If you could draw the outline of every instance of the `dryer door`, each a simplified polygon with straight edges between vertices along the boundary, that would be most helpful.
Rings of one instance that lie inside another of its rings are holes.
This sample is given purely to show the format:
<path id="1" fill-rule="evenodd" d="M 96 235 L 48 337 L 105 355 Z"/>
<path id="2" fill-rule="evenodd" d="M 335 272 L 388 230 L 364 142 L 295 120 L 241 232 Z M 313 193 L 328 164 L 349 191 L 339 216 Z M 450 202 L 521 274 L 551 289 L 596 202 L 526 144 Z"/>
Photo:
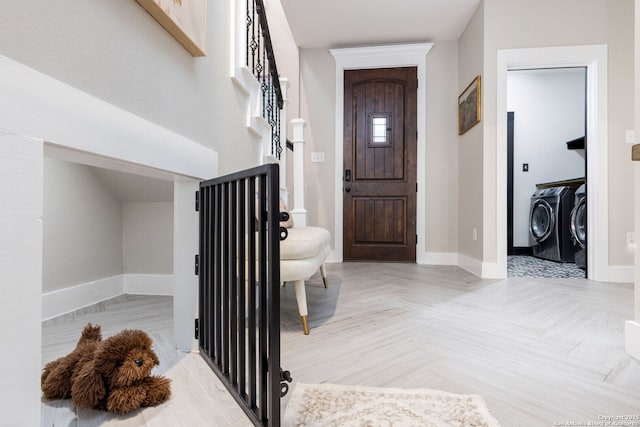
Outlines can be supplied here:
<path id="1" fill-rule="evenodd" d="M 530 220 L 530 232 L 533 238 L 538 242 L 542 242 L 550 236 L 555 226 L 555 219 L 553 209 L 549 203 L 545 200 L 541 199 L 535 201 L 531 209 Z"/>
<path id="2" fill-rule="evenodd" d="M 586 245 L 586 229 L 587 225 L 586 216 L 586 198 L 582 198 L 578 203 L 573 209 L 571 213 L 570 223 L 571 227 L 571 233 L 572 237 L 580 247 L 584 249 Z"/>

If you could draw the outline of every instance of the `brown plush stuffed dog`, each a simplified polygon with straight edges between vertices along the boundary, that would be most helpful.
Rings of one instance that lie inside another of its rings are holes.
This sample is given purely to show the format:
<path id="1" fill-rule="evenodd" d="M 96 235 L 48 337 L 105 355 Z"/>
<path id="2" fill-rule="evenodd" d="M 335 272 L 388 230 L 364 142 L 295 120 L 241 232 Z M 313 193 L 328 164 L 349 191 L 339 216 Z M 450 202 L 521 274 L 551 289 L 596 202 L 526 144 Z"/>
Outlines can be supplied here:
<path id="1" fill-rule="evenodd" d="M 170 398 L 170 379 L 159 376 L 150 376 L 153 367 L 159 364 L 158 357 L 151 348 L 152 340 L 145 332 L 138 330 L 124 330 L 106 340 L 102 340 L 100 326 L 93 326 L 90 322 L 85 327 L 75 349 L 70 354 L 50 362 L 44 368 L 41 379 L 42 391 L 46 399 L 63 399 L 71 397 L 77 408 L 93 408 L 123 414 L 141 407 L 153 406 L 164 402 Z"/>

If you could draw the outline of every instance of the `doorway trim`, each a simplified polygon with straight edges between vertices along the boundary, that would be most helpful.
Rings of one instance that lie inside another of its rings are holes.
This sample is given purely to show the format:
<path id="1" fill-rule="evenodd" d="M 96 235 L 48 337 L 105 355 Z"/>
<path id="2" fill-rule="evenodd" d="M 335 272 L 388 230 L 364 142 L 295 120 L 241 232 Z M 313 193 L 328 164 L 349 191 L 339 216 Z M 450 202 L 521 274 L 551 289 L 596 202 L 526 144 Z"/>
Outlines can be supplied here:
<path id="1" fill-rule="evenodd" d="M 507 73 L 511 70 L 541 68 L 587 67 L 587 92 L 586 96 L 587 110 L 586 130 L 587 144 L 587 197 L 589 201 L 587 209 L 588 222 L 587 235 L 588 252 L 587 261 L 588 279 L 599 281 L 609 281 L 608 251 L 608 142 L 607 45 L 585 45 L 578 46 L 514 49 L 502 49 L 497 51 L 497 92 L 496 143 L 497 160 L 496 185 L 497 253 L 497 271 L 501 277 L 507 277 L 507 235 L 506 214 L 507 204 L 506 197 L 507 175 L 506 169 L 507 105 Z M 596 246 L 595 242 L 607 242 Z"/>
<path id="2" fill-rule="evenodd" d="M 416 233 L 418 237 L 418 244 L 416 248 L 416 264 L 427 264 L 427 254 L 425 249 L 426 173 L 426 168 L 424 160 L 426 155 L 426 57 L 434 43 L 415 43 L 408 44 L 343 48 L 329 50 L 336 62 L 335 107 L 335 201 L 334 253 L 331 261 L 338 262 L 343 262 L 343 204 L 342 193 L 344 102 L 344 71 L 354 69 L 365 69 L 406 67 L 413 66 L 417 67 L 418 84 L 417 103 L 417 127 L 418 131 L 417 146 L 417 180 L 418 184 L 416 212 Z"/>

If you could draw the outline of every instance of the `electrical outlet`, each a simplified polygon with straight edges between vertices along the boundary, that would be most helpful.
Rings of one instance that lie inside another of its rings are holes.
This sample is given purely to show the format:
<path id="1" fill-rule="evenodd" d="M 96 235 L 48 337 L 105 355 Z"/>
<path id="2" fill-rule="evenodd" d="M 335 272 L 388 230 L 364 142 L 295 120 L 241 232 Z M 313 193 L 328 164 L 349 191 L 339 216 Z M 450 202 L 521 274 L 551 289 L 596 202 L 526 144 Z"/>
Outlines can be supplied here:
<path id="1" fill-rule="evenodd" d="M 626 137 L 626 143 L 629 144 L 635 144 L 636 142 L 636 137 L 634 128 L 629 130 L 626 130 L 625 139 Z"/>
<path id="2" fill-rule="evenodd" d="M 325 160 L 325 153 L 323 152 L 312 152 L 311 155 L 311 162 L 324 162 Z"/>
<path id="3" fill-rule="evenodd" d="M 633 232 L 627 232 L 626 235 L 626 245 L 629 247 L 634 247 L 636 246 L 635 237 L 635 233 Z"/>

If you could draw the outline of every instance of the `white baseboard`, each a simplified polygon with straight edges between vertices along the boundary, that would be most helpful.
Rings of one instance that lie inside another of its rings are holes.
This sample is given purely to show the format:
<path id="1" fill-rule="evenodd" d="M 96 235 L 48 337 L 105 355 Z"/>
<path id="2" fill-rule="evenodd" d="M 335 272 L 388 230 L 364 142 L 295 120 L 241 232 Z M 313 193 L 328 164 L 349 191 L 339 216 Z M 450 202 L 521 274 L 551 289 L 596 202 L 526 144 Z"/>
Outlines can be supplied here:
<path id="1" fill-rule="evenodd" d="M 497 263 L 484 262 L 466 255 L 458 253 L 426 252 L 417 253 L 417 264 L 426 265 L 455 265 L 475 275 L 484 279 L 504 279 L 506 272 L 502 271 L 498 267 Z M 634 278 L 635 270 L 634 266 L 609 266 L 607 282 L 620 283 L 634 283 Z M 336 256 L 335 251 L 331 251 L 327 259 L 326 263 L 340 263 L 344 261 Z"/>
<path id="2" fill-rule="evenodd" d="M 495 262 L 483 262 L 479 260 L 463 254 L 458 254 L 458 266 L 483 279 L 505 279 L 506 272 L 502 271 Z"/>
<path id="3" fill-rule="evenodd" d="M 634 266 L 609 266 L 609 273 L 608 282 L 625 283 L 634 283 L 635 279 L 634 277 L 635 271 Z"/>
<path id="4" fill-rule="evenodd" d="M 46 293 L 42 294 L 42 321 L 50 319 L 100 302 L 124 294 L 159 295 L 173 295 L 174 283 L 174 275 L 134 274 L 122 274 Z"/>
<path id="5" fill-rule="evenodd" d="M 60 315 L 65 314 L 101 301 L 115 297 L 123 293 L 123 275 L 116 275 L 110 277 L 42 294 L 42 320 L 46 320 Z"/>
<path id="6" fill-rule="evenodd" d="M 458 254 L 458 266 L 463 269 L 479 277 L 482 277 L 483 268 L 483 264 L 481 261 L 463 254 Z"/>
<path id="7" fill-rule="evenodd" d="M 173 296 L 174 288 L 174 276 L 171 274 L 162 275 L 156 274 L 124 274 L 123 293 L 127 294 L 150 295 L 156 295 Z"/>
<path id="8" fill-rule="evenodd" d="M 342 258 L 337 256 L 337 254 L 335 250 L 330 250 L 329 254 L 325 262 L 328 263 L 342 263 L 343 261 L 343 259 Z"/>
<path id="9" fill-rule="evenodd" d="M 482 273 L 480 277 L 484 279 L 505 279 L 507 275 L 506 268 L 500 269 L 496 262 L 482 262 Z"/>
<path id="10" fill-rule="evenodd" d="M 628 354 L 636 359 L 640 360 L 640 323 L 638 322 L 629 320 L 625 322 L 625 350 Z"/>
<path id="11" fill-rule="evenodd" d="M 419 257 L 418 264 L 429 265 L 459 265 L 459 254 L 451 252 L 423 252 Z"/>
<path id="12" fill-rule="evenodd" d="M 457 254 L 458 258 L 458 266 L 484 279 L 505 279 L 505 272 L 498 268 L 497 263 L 483 262 L 474 258 L 461 254 Z M 634 281 L 635 268 L 632 266 L 609 266 L 607 282 L 624 283 L 633 283 Z"/>

